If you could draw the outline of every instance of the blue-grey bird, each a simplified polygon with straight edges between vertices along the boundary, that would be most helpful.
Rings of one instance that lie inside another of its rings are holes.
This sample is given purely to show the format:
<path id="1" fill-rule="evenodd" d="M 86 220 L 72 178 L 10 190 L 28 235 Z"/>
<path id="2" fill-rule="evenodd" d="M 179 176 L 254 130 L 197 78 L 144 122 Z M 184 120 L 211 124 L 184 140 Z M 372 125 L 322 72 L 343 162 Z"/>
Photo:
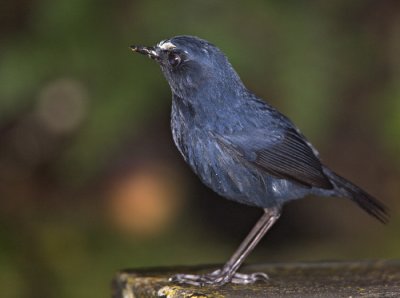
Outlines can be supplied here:
<path id="1" fill-rule="evenodd" d="M 230 282 L 243 284 L 268 279 L 265 273 L 243 274 L 236 272 L 245 259 L 280 216 L 282 206 L 287 202 L 310 195 L 349 198 L 368 213 L 384 223 L 388 220 L 387 209 L 382 203 L 354 184 L 337 174 L 321 163 L 318 152 L 293 123 L 276 109 L 255 95 L 247 89 L 225 55 L 215 46 L 207 41 L 193 36 L 178 36 L 162 41 L 153 47 L 131 46 L 132 51 L 147 55 L 158 63 L 172 91 L 172 101 L 171 124 L 173 139 L 184 159 L 205 185 L 223 197 L 240 203 L 263 208 L 263 215 L 233 255 L 221 269 L 202 275 L 179 274 L 172 277 L 170 281 L 195 285 L 220 285 Z"/>

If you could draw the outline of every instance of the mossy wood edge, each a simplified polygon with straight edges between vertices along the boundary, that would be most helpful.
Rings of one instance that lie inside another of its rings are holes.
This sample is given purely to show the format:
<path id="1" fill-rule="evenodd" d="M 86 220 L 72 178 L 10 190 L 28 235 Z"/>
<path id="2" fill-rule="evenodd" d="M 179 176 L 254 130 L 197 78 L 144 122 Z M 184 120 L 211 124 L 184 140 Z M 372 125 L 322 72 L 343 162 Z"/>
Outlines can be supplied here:
<path id="1" fill-rule="evenodd" d="M 179 297 L 208 297 L 212 298 L 229 297 L 400 297 L 400 260 L 387 260 L 383 261 L 333 262 L 287 263 L 249 265 L 242 268 L 241 272 L 254 272 L 259 271 L 266 272 L 271 279 L 266 283 L 258 283 L 250 285 L 238 285 L 228 284 L 221 287 L 198 287 L 169 283 L 167 278 L 176 273 L 204 273 L 219 267 L 217 266 L 168 268 L 142 270 L 129 269 L 118 272 L 112 282 L 112 298 L 160 297 L 166 297 L 170 298 Z"/>

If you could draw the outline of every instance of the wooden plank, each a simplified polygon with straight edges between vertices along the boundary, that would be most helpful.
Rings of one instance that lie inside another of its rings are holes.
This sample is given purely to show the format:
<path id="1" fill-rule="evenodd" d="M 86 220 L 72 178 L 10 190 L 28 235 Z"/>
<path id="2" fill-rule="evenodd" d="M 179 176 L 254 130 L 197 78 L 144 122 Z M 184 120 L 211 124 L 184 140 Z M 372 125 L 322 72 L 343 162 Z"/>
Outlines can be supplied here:
<path id="1" fill-rule="evenodd" d="M 166 297 L 170 298 L 179 297 L 271 297 L 400 297 L 400 260 L 387 260 L 385 261 L 338 262 L 292 263 L 286 263 L 251 265 L 242 268 L 241 272 L 266 272 L 270 278 L 268 282 L 262 282 L 250 285 L 238 285 L 228 284 L 221 287 L 196 287 L 188 285 L 174 284 L 168 282 L 168 277 L 176 273 L 193 273 L 197 274 L 211 271 L 217 268 L 216 266 L 169 268 L 142 270 L 123 270 L 116 275 L 113 281 L 113 298 L 156 297 Z"/>

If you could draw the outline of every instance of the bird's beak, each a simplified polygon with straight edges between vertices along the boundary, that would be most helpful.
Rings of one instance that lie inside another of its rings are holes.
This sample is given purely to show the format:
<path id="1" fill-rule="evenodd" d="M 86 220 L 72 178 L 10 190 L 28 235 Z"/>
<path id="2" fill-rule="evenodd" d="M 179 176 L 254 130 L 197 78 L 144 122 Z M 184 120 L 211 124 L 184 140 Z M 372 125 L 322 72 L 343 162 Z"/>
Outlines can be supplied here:
<path id="1" fill-rule="evenodd" d="M 154 60 L 158 61 L 160 57 L 159 56 L 155 48 L 156 47 L 150 47 L 135 45 L 133 45 L 129 47 L 133 52 L 137 52 L 141 54 L 147 55 L 150 58 Z"/>

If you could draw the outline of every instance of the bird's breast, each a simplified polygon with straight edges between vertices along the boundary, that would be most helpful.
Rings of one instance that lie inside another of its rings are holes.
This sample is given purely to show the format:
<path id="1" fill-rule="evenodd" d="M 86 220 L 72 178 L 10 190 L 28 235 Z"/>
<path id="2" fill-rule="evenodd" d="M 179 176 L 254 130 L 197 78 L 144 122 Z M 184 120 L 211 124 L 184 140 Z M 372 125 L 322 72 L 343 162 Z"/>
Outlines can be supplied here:
<path id="1" fill-rule="evenodd" d="M 173 139 L 178 149 L 186 162 L 199 177 L 203 183 L 222 196 L 235 201 L 246 204 L 264 208 L 274 206 L 278 204 L 286 197 L 281 195 L 288 189 L 293 187 L 284 180 L 271 176 L 243 159 L 233 152 L 221 147 L 215 137 L 215 133 L 221 135 L 226 128 L 208 125 L 200 124 L 196 122 L 189 108 L 173 104 L 171 115 L 171 126 Z M 293 193 L 293 198 L 298 197 L 303 194 L 296 195 L 296 189 Z"/>

